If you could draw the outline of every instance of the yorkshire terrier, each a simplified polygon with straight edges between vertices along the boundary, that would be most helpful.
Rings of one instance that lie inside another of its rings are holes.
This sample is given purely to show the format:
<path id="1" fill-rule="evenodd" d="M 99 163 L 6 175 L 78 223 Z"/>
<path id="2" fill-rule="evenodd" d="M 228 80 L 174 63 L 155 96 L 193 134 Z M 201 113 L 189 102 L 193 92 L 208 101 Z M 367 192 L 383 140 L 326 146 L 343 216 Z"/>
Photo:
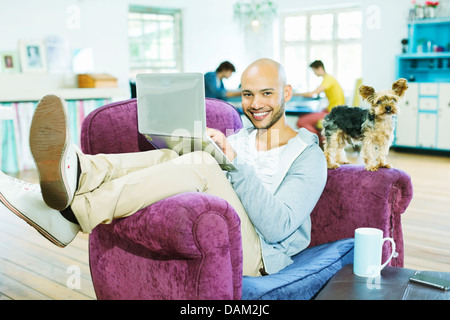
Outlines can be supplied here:
<path id="1" fill-rule="evenodd" d="M 345 149 L 347 143 L 353 144 L 360 141 L 362 144 L 361 151 L 363 159 L 365 163 L 365 169 L 369 171 L 376 171 L 380 168 L 391 168 L 392 166 L 388 164 L 386 158 L 394 137 L 395 117 L 399 112 L 399 101 L 403 98 L 408 87 L 406 79 L 400 79 L 393 83 L 392 90 L 387 90 L 376 92 L 374 88 L 366 86 L 361 86 L 359 90 L 360 94 L 364 100 L 370 103 L 370 108 L 366 108 L 341 106 L 335 108 L 324 118 L 323 125 L 323 135 L 325 138 L 324 151 L 329 169 L 336 169 L 342 164 L 348 164 Z"/>

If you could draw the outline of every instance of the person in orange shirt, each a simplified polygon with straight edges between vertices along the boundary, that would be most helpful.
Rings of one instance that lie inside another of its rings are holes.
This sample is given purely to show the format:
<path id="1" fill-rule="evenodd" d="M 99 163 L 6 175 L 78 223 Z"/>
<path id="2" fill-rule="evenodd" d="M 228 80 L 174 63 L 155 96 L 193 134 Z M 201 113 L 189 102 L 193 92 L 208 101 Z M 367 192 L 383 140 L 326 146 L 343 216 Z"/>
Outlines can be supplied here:
<path id="1" fill-rule="evenodd" d="M 345 96 L 342 88 L 336 79 L 330 75 L 326 73 L 324 65 L 322 61 L 316 59 L 310 66 L 316 76 L 323 77 L 323 82 L 316 90 L 307 93 L 295 94 L 305 97 L 312 98 L 318 95 L 322 92 L 324 92 L 328 100 L 328 107 L 320 112 L 313 113 L 299 117 L 297 124 L 298 128 L 304 128 L 318 135 L 321 142 L 322 140 L 320 132 L 323 118 L 336 106 L 345 105 Z"/>

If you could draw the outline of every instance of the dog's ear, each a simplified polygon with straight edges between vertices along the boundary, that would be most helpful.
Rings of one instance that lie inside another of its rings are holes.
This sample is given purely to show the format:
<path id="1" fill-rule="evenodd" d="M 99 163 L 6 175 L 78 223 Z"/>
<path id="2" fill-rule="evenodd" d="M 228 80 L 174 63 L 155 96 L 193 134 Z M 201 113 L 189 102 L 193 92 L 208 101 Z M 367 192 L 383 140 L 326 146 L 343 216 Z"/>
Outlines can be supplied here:
<path id="1" fill-rule="evenodd" d="M 402 78 L 393 83 L 392 89 L 399 97 L 403 97 L 405 93 L 408 88 L 407 81 L 407 80 Z"/>
<path id="2" fill-rule="evenodd" d="M 371 87 L 365 86 L 364 85 L 360 87 L 359 91 L 361 96 L 362 96 L 363 100 L 367 100 L 369 103 L 373 103 L 373 101 L 375 97 L 375 89 Z"/>

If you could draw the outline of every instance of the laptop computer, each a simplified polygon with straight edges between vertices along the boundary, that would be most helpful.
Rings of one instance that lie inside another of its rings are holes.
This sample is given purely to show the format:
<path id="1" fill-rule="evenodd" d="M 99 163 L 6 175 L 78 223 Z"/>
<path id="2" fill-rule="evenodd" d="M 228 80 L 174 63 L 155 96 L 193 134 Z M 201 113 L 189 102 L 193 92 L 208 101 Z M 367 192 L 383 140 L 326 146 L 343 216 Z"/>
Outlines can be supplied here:
<path id="1" fill-rule="evenodd" d="M 136 79 L 138 123 L 138 131 L 144 135 L 153 146 L 158 149 L 170 148 L 181 155 L 190 152 L 202 150 L 211 154 L 216 160 L 222 169 L 229 171 L 236 169 L 223 152 L 206 133 L 206 117 L 204 85 L 204 76 L 200 73 L 159 73 L 157 74 L 137 74 Z"/>

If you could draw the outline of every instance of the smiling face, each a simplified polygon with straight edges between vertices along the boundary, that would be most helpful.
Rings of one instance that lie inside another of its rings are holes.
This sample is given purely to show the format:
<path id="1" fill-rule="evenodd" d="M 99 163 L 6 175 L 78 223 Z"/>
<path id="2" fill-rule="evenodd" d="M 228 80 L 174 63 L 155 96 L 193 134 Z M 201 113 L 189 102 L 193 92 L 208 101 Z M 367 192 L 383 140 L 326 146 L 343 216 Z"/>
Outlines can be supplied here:
<path id="1" fill-rule="evenodd" d="M 266 59 L 262 59 L 249 66 L 243 75 L 241 80 L 242 96 L 242 106 L 245 116 L 251 121 L 255 128 L 260 129 L 269 129 L 275 127 L 285 119 L 285 103 L 291 99 L 292 95 L 292 86 L 286 85 L 284 73 L 280 65 L 271 60 Z"/>

